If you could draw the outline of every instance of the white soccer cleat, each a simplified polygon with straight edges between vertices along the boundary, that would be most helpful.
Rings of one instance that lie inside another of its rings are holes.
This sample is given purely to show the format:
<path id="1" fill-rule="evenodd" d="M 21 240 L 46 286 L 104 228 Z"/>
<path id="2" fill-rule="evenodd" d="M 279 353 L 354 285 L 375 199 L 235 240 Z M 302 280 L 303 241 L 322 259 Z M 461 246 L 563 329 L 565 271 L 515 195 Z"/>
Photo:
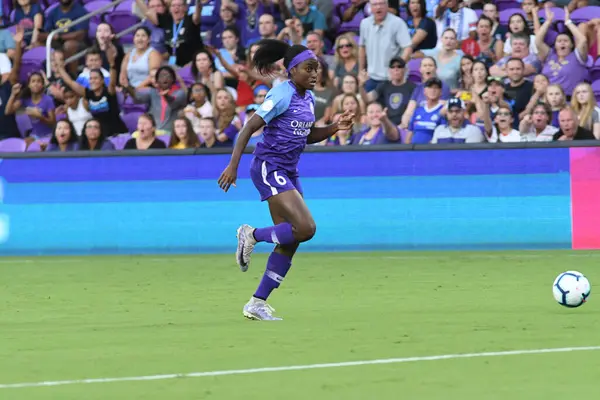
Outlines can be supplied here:
<path id="1" fill-rule="evenodd" d="M 282 318 L 275 317 L 272 315 L 276 310 L 270 306 L 263 300 L 252 297 L 248 303 L 244 306 L 243 311 L 243 315 L 247 318 L 251 320 L 264 321 L 275 321 L 282 320 Z"/>
<path id="2" fill-rule="evenodd" d="M 250 262 L 252 253 L 256 243 L 257 243 L 253 235 L 254 228 L 246 224 L 243 224 L 238 228 L 237 233 L 237 238 L 238 242 L 236 254 L 236 261 L 240 268 L 242 272 L 247 272 Z"/>

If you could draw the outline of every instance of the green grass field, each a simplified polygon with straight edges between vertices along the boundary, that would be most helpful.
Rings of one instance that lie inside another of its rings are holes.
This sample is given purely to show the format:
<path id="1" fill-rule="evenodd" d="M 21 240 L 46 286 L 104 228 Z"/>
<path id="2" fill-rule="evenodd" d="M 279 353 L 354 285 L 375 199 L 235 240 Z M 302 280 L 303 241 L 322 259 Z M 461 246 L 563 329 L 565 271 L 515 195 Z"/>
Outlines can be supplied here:
<path id="1" fill-rule="evenodd" d="M 600 300 L 591 296 L 589 303 L 578 309 L 561 308 L 552 298 L 551 283 L 557 274 L 570 268 L 582 271 L 593 284 L 600 282 L 600 252 L 549 251 L 545 252 L 397 252 L 375 253 L 299 254 L 282 288 L 275 292 L 270 301 L 284 322 L 256 322 L 243 319 L 241 309 L 254 290 L 263 271 L 266 254 L 255 254 L 250 272 L 240 273 L 232 256 L 151 256 L 20 258 L 0 258 L 0 384 L 156 375 L 437 355 L 600 345 Z M 200 377 L 0 389 L 0 399 L 286 399 L 536 399 L 593 398 L 600 393 L 600 351 L 573 352 L 456 359 Z"/>

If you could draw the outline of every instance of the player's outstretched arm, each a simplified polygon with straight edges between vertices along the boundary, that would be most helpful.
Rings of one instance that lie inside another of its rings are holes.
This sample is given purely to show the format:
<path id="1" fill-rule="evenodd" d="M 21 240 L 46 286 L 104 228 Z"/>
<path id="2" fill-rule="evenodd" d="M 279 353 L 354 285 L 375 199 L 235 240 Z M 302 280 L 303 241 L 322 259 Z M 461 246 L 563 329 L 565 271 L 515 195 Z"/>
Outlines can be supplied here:
<path id="1" fill-rule="evenodd" d="M 307 138 L 307 143 L 312 144 L 320 142 L 332 136 L 340 131 L 350 130 L 352 127 L 355 115 L 349 111 L 345 111 L 341 116 L 337 122 L 323 127 L 312 127 L 310 133 Z"/>
<path id="2" fill-rule="evenodd" d="M 234 147 L 230 161 L 228 165 L 219 178 L 218 183 L 221 189 L 227 192 L 232 184 L 234 187 L 237 177 L 237 171 L 242 154 L 247 145 L 252 134 L 265 125 L 266 123 L 260 116 L 255 113 L 242 128 L 238 135 L 239 135 Z"/>

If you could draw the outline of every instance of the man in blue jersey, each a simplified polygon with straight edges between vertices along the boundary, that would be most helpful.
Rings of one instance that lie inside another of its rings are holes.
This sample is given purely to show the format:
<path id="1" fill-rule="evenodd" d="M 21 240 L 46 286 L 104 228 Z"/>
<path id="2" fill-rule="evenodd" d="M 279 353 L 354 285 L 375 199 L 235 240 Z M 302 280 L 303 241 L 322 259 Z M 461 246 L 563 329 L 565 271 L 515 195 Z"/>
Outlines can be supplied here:
<path id="1" fill-rule="evenodd" d="M 438 126 L 435 130 L 431 143 L 475 143 L 484 142 L 485 139 L 480 129 L 474 125 L 466 123 L 465 116 L 465 105 L 461 99 L 454 97 L 448 100 L 447 107 L 447 124 Z"/>
<path id="2" fill-rule="evenodd" d="M 441 99 L 442 87 L 442 81 L 435 76 L 424 83 L 424 92 L 426 99 L 425 103 L 417 107 L 409 125 L 406 143 L 421 144 L 431 143 L 435 129 L 441 124 L 443 119 L 441 113 L 444 103 Z"/>
<path id="3" fill-rule="evenodd" d="M 424 92 L 425 84 L 428 80 L 437 76 L 437 63 L 434 58 L 427 56 L 422 59 L 419 70 L 422 78 L 422 83 L 416 86 L 413 92 L 410 100 L 407 106 L 400 125 L 401 128 L 407 129 L 411 119 L 417 107 L 423 104 L 426 100 Z M 442 87 L 441 98 L 444 100 L 450 99 L 451 95 L 450 88 L 442 81 Z"/>

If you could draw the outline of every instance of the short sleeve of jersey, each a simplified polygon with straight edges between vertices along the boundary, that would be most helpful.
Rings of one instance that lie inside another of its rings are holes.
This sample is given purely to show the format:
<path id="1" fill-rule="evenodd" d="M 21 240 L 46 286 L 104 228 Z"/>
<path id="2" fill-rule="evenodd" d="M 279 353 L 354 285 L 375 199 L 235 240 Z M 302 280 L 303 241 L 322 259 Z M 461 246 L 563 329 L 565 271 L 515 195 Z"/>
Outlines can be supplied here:
<path id="1" fill-rule="evenodd" d="M 274 119 L 285 112 L 288 108 L 292 98 L 295 89 L 291 86 L 289 82 L 286 82 L 271 89 L 267 94 L 264 101 L 260 106 L 256 112 L 264 121 L 268 124 Z"/>

